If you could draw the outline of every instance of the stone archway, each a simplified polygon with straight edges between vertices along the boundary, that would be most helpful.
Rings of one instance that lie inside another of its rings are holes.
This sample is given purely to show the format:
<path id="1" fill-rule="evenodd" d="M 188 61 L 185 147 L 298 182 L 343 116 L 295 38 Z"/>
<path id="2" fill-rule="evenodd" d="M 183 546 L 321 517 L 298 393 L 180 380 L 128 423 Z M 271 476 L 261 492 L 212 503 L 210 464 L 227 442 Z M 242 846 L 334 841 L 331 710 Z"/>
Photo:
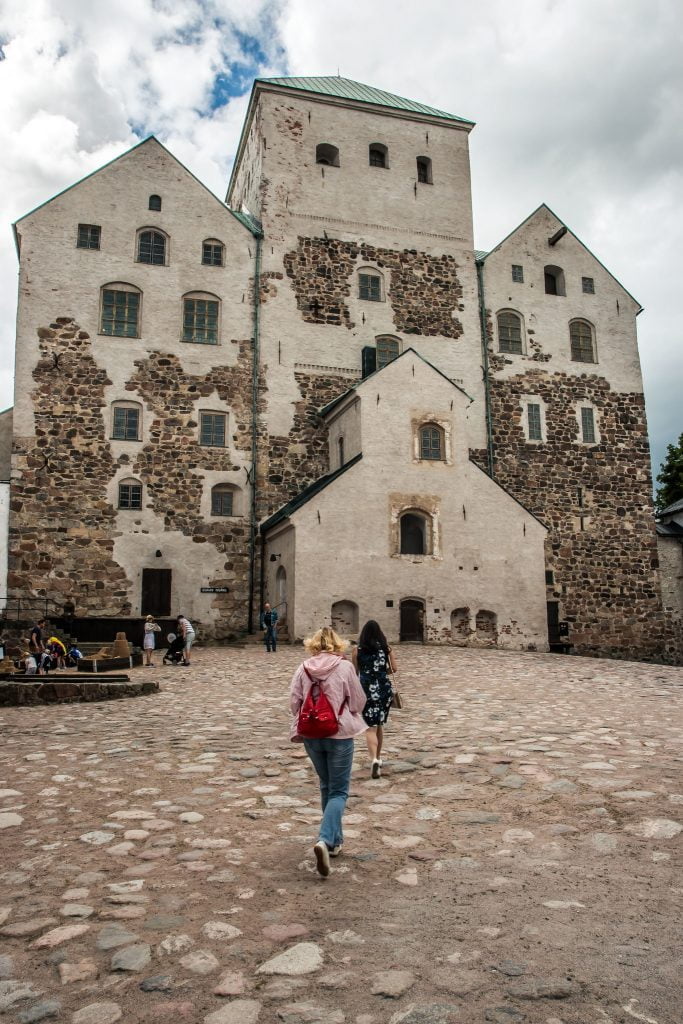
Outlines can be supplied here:
<path id="1" fill-rule="evenodd" d="M 340 635 L 354 634 L 358 633 L 359 625 L 359 610 L 358 606 L 355 602 L 347 600 L 343 600 L 333 603 L 331 609 L 331 620 L 332 628 Z"/>

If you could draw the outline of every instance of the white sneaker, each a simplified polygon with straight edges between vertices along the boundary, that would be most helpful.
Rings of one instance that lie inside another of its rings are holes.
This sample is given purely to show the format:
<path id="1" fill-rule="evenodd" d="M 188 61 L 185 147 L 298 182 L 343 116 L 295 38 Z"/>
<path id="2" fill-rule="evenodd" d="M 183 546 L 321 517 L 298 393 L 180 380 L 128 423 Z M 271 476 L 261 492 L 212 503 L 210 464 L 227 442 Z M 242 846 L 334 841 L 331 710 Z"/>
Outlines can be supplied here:
<path id="1" fill-rule="evenodd" d="M 330 857 L 338 857 L 342 852 L 342 844 L 340 844 L 327 851 Z"/>
<path id="2" fill-rule="evenodd" d="M 319 841 L 314 845 L 313 850 L 316 860 L 316 865 L 318 873 L 323 877 L 327 877 L 330 873 L 329 852 L 327 845 L 324 841 Z"/>

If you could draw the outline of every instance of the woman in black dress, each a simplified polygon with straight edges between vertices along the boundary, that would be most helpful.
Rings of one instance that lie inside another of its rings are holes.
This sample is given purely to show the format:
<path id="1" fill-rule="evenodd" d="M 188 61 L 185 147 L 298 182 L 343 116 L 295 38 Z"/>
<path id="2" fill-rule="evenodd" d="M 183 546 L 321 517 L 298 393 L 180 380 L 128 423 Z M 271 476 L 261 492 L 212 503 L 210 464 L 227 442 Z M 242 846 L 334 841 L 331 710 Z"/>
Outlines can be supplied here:
<path id="1" fill-rule="evenodd" d="M 382 764 L 381 754 L 383 739 L 383 726 L 387 722 L 393 693 L 391 682 L 388 677 L 388 673 L 397 671 L 394 656 L 380 627 L 375 620 L 369 620 L 364 626 L 360 634 L 357 648 L 353 650 L 352 659 L 367 699 L 363 714 L 364 719 L 369 727 L 365 735 L 369 754 L 372 759 L 371 775 L 374 780 L 380 777 Z"/>

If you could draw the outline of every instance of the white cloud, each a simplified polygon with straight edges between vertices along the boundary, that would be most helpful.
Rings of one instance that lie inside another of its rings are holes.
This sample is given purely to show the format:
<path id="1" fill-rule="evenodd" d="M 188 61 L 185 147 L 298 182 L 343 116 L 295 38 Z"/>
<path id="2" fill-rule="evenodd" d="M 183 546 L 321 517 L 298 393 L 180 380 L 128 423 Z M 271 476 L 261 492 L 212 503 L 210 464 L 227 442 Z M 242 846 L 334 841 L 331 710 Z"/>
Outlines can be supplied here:
<path id="1" fill-rule="evenodd" d="M 477 120 L 471 139 L 476 245 L 489 249 L 542 202 L 547 202 L 645 306 L 638 325 L 655 462 L 683 427 L 677 383 L 682 373 L 677 290 L 672 273 L 683 228 L 683 141 L 678 122 L 683 99 L 683 9 L 677 0 L 526 0 L 518 5 L 505 0 L 424 0 L 420 4 L 400 5 L 393 0 L 250 0 L 118 0 L 114 3 L 90 3 L 85 0 L 5 0 L 0 26 L 6 57 L 0 64 L 0 148 L 0 217 L 5 225 L 136 142 L 135 131 L 154 132 L 210 188 L 222 197 L 246 106 L 246 95 L 210 112 L 208 101 L 218 72 L 233 73 L 244 56 L 242 33 L 257 37 L 266 59 L 261 74 L 342 74 Z M 12 346 L 16 260 L 8 230 L 0 243 L 0 354 L 7 356 Z M 6 357 L 0 363 L 0 407 L 11 402 L 11 371 Z"/>

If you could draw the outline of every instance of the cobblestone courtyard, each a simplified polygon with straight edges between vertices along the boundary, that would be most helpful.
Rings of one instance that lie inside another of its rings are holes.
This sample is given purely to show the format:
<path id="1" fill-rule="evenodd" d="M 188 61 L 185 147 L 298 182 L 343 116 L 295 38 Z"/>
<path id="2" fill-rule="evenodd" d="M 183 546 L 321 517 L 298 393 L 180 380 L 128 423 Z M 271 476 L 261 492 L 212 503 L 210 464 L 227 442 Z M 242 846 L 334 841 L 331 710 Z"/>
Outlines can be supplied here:
<path id="1" fill-rule="evenodd" d="M 475 1022 L 547 1024 L 679 1024 L 683 1020 L 680 918 L 683 833 L 683 672 L 679 669 L 576 658 L 407 647 L 398 648 L 407 708 L 390 719 L 384 778 L 372 782 L 362 739 L 357 742 L 352 791 L 345 820 L 346 848 L 326 881 L 315 874 L 311 848 L 318 818 L 316 782 L 302 749 L 288 742 L 287 687 L 301 649 L 196 650 L 192 668 L 154 668 L 162 693 L 119 703 L 0 709 L 0 1013 L 9 1021 L 63 1020 L 75 1024 L 156 1021 L 220 1024 L 400 1024 Z"/>

